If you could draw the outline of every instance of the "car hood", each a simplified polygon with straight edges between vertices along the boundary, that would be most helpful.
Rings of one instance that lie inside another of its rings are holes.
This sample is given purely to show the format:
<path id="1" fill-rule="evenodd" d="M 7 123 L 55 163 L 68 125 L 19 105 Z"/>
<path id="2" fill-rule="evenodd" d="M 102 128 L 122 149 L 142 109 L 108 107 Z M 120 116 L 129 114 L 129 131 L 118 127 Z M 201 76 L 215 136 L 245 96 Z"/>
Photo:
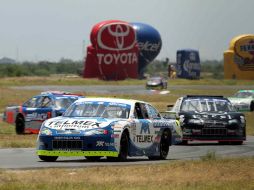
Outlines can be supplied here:
<path id="1" fill-rule="evenodd" d="M 242 98 L 230 97 L 228 98 L 232 104 L 237 103 L 245 103 L 249 104 L 252 100 L 252 98 Z"/>
<path id="2" fill-rule="evenodd" d="M 188 118 L 199 118 L 205 120 L 219 120 L 226 121 L 234 118 L 238 116 L 240 114 L 236 112 L 221 112 L 223 113 L 215 112 L 200 112 L 202 113 L 198 112 L 200 113 L 183 113 L 183 115 L 184 115 Z"/>
<path id="3" fill-rule="evenodd" d="M 55 130 L 70 130 L 87 131 L 93 129 L 97 129 L 104 128 L 108 126 L 112 123 L 118 121 L 122 120 L 120 119 L 115 119 L 95 118 L 88 118 L 70 117 L 57 117 L 45 121 L 44 125 L 42 126 Z"/>

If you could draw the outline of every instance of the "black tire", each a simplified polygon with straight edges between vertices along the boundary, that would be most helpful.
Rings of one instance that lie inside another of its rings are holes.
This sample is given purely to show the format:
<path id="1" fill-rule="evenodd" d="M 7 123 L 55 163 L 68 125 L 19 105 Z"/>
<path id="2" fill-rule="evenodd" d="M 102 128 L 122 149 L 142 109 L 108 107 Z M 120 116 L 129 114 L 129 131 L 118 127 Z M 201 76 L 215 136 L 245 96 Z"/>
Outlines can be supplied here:
<path id="1" fill-rule="evenodd" d="M 160 146 L 160 155 L 158 156 L 149 156 L 147 157 L 151 160 L 165 160 L 167 157 L 169 150 L 171 136 L 169 135 L 171 135 L 169 130 L 165 130 L 162 135 L 161 137 Z"/>
<path id="2" fill-rule="evenodd" d="M 183 141 L 179 144 L 182 145 L 188 145 L 188 140 L 181 140 Z"/>
<path id="3" fill-rule="evenodd" d="M 42 161 L 49 162 L 53 162 L 57 160 L 58 156 L 45 156 L 39 155 L 39 157 Z"/>
<path id="4" fill-rule="evenodd" d="M 23 117 L 21 116 L 19 116 L 16 118 L 15 125 L 16 134 L 20 135 L 25 133 L 25 122 Z"/>
<path id="5" fill-rule="evenodd" d="M 229 145 L 231 143 L 228 141 L 219 141 L 218 143 L 221 145 Z"/>
<path id="6" fill-rule="evenodd" d="M 125 161 L 127 160 L 129 145 L 129 140 L 128 133 L 125 131 L 124 131 L 121 137 L 120 144 L 120 150 L 118 156 L 119 157 L 107 157 L 107 160 L 110 161 Z"/>
<path id="7" fill-rule="evenodd" d="M 243 141 L 231 141 L 230 144 L 235 145 L 242 145 L 243 143 Z"/>
<path id="8" fill-rule="evenodd" d="M 250 110 L 251 112 L 254 111 L 254 102 L 251 102 L 250 106 Z"/>
<path id="9" fill-rule="evenodd" d="M 96 162 L 94 161 L 99 161 L 101 157 L 99 156 L 85 156 L 85 158 L 89 161 Z"/>

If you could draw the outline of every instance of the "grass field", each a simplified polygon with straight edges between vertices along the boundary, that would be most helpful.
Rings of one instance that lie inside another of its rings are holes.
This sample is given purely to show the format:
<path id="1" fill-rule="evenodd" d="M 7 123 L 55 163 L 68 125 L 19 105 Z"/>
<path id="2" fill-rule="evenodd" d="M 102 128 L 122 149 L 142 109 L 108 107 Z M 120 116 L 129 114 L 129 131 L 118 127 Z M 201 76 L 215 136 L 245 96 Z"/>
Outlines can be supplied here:
<path id="1" fill-rule="evenodd" d="M 94 79 L 85 79 L 76 76 L 60 75 L 61 76 L 43 77 L 11 77 L 1 78 L 0 82 L 0 86 L 14 86 L 35 85 L 144 85 L 146 82 L 146 80 L 137 80 L 131 79 L 119 81 L 106 81 Z M 193 80 L 179 79 L 169 80 L 168 84 L 173 85 L 232 85 L 254 85 L 254 81 L 252 80 L 224 80 L 205 78 L 206 79 L 197 80 Z"/>
<path id="2" fill-rule="evenodd" d="M 202 189 L 211 190 L 217 189 L 220 190 L 237 190 L 241 189 L 250 190 L 254 190 L 254 158 L 222 159 L 214 157 L 211 159 L 204 159 L 200 161 L 170 161 L 164 164 L 149 165 L 117 166 L 105 166 L 76 169 L 58 169 L 54 168 L 50 169 L 30 170 L 0 170 L 0 190 L 25 190 L 29 189 L 44 190 L 68 190 L 72 189 L 79 190 L 100 190 L 104 189 L 113 190 L 124 189 L 145 190 L 155 189 L 168 190 L 172 189 L 175 190 L 204 190 Z"/>

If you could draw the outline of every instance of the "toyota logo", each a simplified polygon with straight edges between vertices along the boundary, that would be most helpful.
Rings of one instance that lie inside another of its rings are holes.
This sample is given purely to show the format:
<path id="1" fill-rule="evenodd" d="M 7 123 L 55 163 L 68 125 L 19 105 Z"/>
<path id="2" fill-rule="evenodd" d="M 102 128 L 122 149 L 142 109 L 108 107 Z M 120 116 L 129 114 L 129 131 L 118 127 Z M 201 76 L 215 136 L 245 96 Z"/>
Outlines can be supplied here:
<path id="1" fill-rule="evenodd" d="M 102 26 L 98 32 L 97 38 L 98 46 L 102 49 L 114 51 L 128 50 L 133 48 L 136 42 L 136 35 L 134 30 L 131 25 L 129 25 L 125 23 L 111 23 L 103 26 Z"/>

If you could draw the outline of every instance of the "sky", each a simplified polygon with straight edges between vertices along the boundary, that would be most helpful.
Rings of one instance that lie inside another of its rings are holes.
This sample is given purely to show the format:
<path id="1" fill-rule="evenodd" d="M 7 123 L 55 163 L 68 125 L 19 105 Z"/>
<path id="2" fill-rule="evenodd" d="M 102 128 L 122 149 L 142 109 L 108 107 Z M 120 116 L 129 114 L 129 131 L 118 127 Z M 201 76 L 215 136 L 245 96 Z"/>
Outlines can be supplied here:
<path id="1" fill-rule="evenodd" d="M 202 60 L 223 60 L 223 53 L 228 47 L 231 39 L 236 36 L 242 34 L 254 34 L 253 14 L 254 0 L 143 0 L 0 0 L 0 58 L 5 57 L 16 59 L 18 61 L 40 61 L 44 60 L 53 61 L 58 61 L 62 58 L 67 58 L 75 60 L 81 60 L 85 54 L 85 47 L 90 44 L 90 32 L 94 24 L 102 21 L 112 19 L 117 19 L 129 22 L 140 22 L 148 24 L 152 26 L 158 30 L 162 39 L 162 48 L 160 53 L 157 58 L 163 60 L 167 57 L 174 62 L 176 58 L 176 50 L 185 48 L 198 49 Z"/>

